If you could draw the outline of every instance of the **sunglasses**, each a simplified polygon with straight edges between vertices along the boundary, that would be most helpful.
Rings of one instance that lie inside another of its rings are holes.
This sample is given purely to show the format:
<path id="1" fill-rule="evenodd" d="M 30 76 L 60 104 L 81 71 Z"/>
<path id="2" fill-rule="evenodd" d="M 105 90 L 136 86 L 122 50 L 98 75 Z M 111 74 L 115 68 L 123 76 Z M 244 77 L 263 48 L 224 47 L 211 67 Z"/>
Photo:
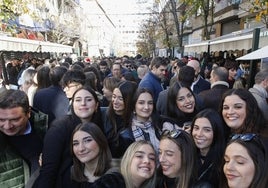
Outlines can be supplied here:
<path id="1" fill-rule="evenodd" d="M 232 136 L 231 140 L 237 140 L 238 139 L 244 141 L 250 141 L 254 139 L 256 136 L 257 138 L 257 135 L 252 133 L 247 133 L 245 134 L 236 134 Z"/>
<path id="2" fill-rule="evenodd" d="M 173 139 L 178 138 L 178 136 L 183 132 L 180 130 L 175 129 L 171 131 L 169 130 L 164 130 L 162 134 L 161 133 L 161 137 L 165 137 L 164 136 L 171 138 L 175 138 Z"/>
<path id="3" fill-rule="evenodd" d="M 125 65 L 126 68 L 132 68 L 132 65 Z"/>
<path id="4" fill-rule="evenodd" d="M 254 145 L 258 146 L 263 152 L 264 154 L 265 152 L 265 150 L 263 145 L 260 139 L 257 134 L 251 133 L 248 133 L 244 134 L 236 134 L 232 136 L 231 140 L 240 140 L 246 142 L 250 142 L 255 143 Z"/>

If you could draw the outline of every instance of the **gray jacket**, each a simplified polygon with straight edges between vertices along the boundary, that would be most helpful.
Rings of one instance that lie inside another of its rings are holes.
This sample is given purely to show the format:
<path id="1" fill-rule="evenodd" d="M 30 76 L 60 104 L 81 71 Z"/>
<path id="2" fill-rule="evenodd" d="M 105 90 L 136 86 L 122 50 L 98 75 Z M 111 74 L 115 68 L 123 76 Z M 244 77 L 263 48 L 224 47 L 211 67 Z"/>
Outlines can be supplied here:
<path id="1" fill-rule="evenodd" d="M 253 94 L 253 95 L 255 98 L 258 104 L 258 105 L 262 112 L 267 123 L 268 123 L 268 115 L 267 117 L 268 111 L 268 104 L 266 99 L 268 98 L 268 92 L 262 87 L 256 84 L 254 84 L 254 86 L 248 90 Z"/>

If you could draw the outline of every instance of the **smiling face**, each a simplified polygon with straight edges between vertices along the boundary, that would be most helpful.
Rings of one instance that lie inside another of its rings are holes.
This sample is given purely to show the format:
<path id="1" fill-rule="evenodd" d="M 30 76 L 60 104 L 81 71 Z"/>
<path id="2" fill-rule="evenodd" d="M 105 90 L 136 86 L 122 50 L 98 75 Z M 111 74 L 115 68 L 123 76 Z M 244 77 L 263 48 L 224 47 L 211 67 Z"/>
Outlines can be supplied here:
<path id="1" fill-rule="evenodd" d="M 148 120 L 151 115 L 153 111 L 153 98 L 151 94 L 149 93 L 141 93 L 137 100 L 137 101 L 135 105 L 135 109 L 137 120 L 144 122 Z"/>
<path id="2" fill-rule="evenodd" d="M 91 135 L 86 132 L 82 131 L 77 131 L 73 136 L 73 152 L 74 154 L 80 162 L 85 163 L 91 163 L 97 161 L 100 150 L 99 146 L 95 140 L 93 139 Z"/>
<path id="3" fill-rule="evenodd" d="M 237 95 L 231 95 L 226 97 L 225 98 L 223 104 L 222 115 L 225 122 L 231 129 L 235 130 L 240 128 L 243 126 L 246 116 L 246 102 L 243 100 Z"/>
<path id="4" fill-rule="evenodd" d="M 115 88 L 113 92 L 112 98 L 112 102 L 113 108 L 116 114 L 118 115 L 122 115 L 125 108 L 123 97 L 121 91 L 117 88 Z"/>
<path id="5" fill-rule="evenodd" d="M 213 130 L 211 124 L 207 118 L 197 118 L 194 123 L 193 129 L 192 131 L 192 135 L 194 139 L 195 144 L 198 149 L 200 149 L 202 156 L 206 156 L 208 152 L 213 141 Z"/>
<path id="6" fill-rule="evenodd" d="M 75 94 L 73 104 L 74 113 L 83 121 L 86 121 L 91 120 L 92 117 L 94 113 L 97 109 L 98 108 L 98 104 L 92 94 L 88 91 L 84 89 L 82 89 Z"/>
<path id="7" fill-rule="evenodd" d="M 182 112 L 187 113 L 192 113 L 194 111 L 195 105 L 195 100 L 193 94 L 187 89 L 189 88 L 182 87 L 178 92 L 176 102 L 177 106 Z"/>
<path id="8" fill-rule="evenodd" d="M 144 144 L 136 151 L 131 162 L 130 169 L 130 171 L 134 185 L 136 185 L 136 187 L 138 187 L 146 180 L 152 177 L 154 173 L 156 167 L 155 160 L 155 152 L 151 145 L 145 144 Z"/>
<path id="9" fill-rule="evenodd" d="M 170 178 L 174 178 L 179 176 L 179 174 L 181 167 L 181 152 L 177 144 L 175 143 L 171 140 L 166 138 L 167 139 L 163 139 L 160 141 L 159 150 L 159 161 L 164 175 Z"/>
<path id="10" fill-rule="evenodd" d="M 245 147 L 237 143 L 231 143 L 226 149 L 224 157 L 225 163 L 223 169 L 228 182 L 228 186 L 231 188 L 238 188 L 236 187 L 243 188 L 248 188 L 250 185 L 253 179 L 255 172 L 255 167 L 254 163 L 252 159 L 249 155 Z"/>

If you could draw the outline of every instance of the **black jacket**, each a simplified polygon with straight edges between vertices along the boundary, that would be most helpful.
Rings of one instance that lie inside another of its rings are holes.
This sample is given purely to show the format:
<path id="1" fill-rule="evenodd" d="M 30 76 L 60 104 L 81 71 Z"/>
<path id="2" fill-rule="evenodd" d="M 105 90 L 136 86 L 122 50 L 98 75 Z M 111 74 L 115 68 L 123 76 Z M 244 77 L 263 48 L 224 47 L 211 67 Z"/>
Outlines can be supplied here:
<path id="1" fill-rule="evenodd" d="M 70 176 L 70 171 L 72 164 L 72 158 L 70 148 L 70 142 L 72 133 L 76 126 L 80 123 L 80 119 L 71 115 L 67 115 L 62 118 L 54 121 L 53 121 L 50 128 L 45 136 L 44 143 L 42 159 L 42 165 L 40 170 L 40 174 L 35 183 L 33 187 L 44 188 L 70 188 L 74 187 L 72 184 Z"/>
<path id="2" fill-rule="evenodd" d="M 123 176 L 118 172 L 111 172 L 113 173 L 109 173 L 105 174 L 99 178 L 99 179 L 92 183 L 88 182 L 84 182 L 80 183 L 76 182 L 75 183 L 74 185 L 79 188 L 125 188 L 125 182 Z"/>

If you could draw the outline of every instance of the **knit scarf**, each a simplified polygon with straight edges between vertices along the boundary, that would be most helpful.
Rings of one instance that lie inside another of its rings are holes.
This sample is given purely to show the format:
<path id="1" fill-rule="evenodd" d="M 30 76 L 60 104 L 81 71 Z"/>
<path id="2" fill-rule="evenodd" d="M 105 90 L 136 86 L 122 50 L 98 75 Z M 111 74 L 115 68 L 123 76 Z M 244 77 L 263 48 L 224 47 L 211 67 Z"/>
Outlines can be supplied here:
<path id="1" fill-rule="evenodd" d="M 136 116 L 134 116 L 132 120 L 132 129 L 133 135 L 135 139 L 135 141 L 144 140 L 150 141 L 154 147 L 155 151 L 158 151 L 159 143 L 159 141 L 156 136 L 154 127 L 152 125 L 152 121 L 150 117 L 149 120 L 145 122 L 141 122 L 137 120 Z"/>

